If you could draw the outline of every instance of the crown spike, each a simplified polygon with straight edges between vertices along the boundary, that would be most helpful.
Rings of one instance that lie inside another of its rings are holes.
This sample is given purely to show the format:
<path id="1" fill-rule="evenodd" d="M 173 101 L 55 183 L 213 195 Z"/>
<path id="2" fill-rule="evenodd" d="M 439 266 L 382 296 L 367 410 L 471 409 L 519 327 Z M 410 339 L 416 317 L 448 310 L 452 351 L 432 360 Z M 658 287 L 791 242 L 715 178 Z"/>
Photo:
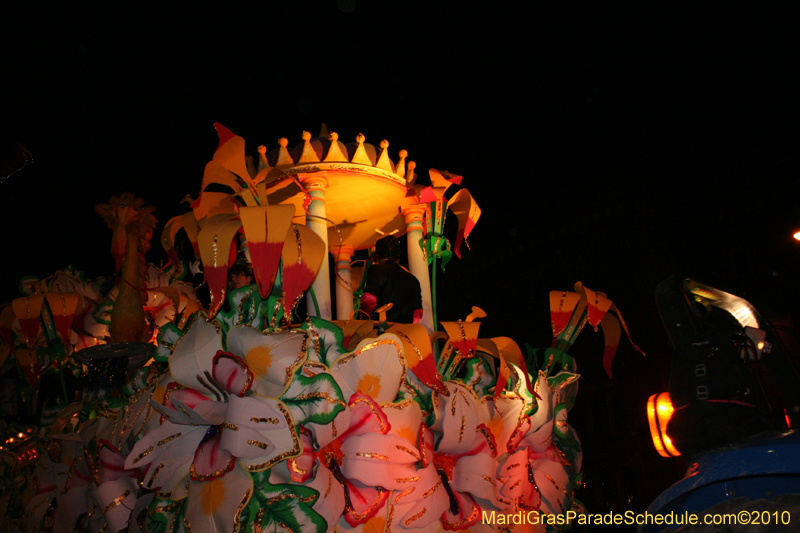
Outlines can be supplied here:
<path id="1" fill-rule="evenodd" d="M 338 140 L 339 137 L 337 132 L 331 132 L 328 136 L 331 144 L 330 145 L 328 153 L 325 158 L 324 162 L 347 162 L 348 160 L 346 155 L 342 151 L 341 144 Z"/>
<path id="2" fill-rule="evenodd" d="M 258 148 L 259 157 L 259 161 L 257 169 L 257 172 L 265 168 L 269 167 L 269 165 L 266 156 L 267 150 L 265 145 L 260 145 Z"/>
<path id="3" fill-rule="evenodd" d="M 325 123 L 322 123 L 318 137 L 320 139 L 324 139 L 329 138 L 329 133 L 327 127 Z"/>
<path id="4" fill-rule="evenodd" d="M 259 157 L 259 161 L 255 177 L 254 175 L 253 180 L 259 187 L 259 196 L 262 206 L 267 204 L 265 193 L 263 193 L 264 182 L 267 176 L 272 169 L 269 165 L 267 157 L 267 147 L 261 144 L 258 148 Z"/>
<path id="5" fill-rule="evenodd" d="M 358 146 L 351 161 L 352 163 L 361 164 L 372 166 L 372 162 L 369 157 L 364 146 L 365 136 L 360 132 L 356 138 Z"/>
<path id="6" fill-rule="evenodd" d="M 388 153 L 389 142 L 385 139 L 380 142 L 381 153 L 375 166 L 384 170 L 394 173 L 393 164 L 389 158 Z"/>
<path id="7" fill-rule="evenodd" d="M 399 150 L 399 156 L 400 158 L 396 166 L 396 175 L 401 177 L 405 177 L 405 160 L 409 153 L 404 149 Z"/>
<path id="8" fill-rule="evenodd" d="M 277 161 L 275 167 L 283 167 L 295 165 L 292 158 L 287 149 L 288 143 L 288 139 L 284 137 L 277 140 L 280 147 L 278 156 Z"/>
<path id="9" fill-rule="evenodd" d="M 304 143 L 303 149 L 299 159 L 298 163 L 312 163 L 319 162 L 320 160 L 310 142 L 311 138 L 311 134 L 307 131 L 303 131 L 302 136 Z"/>
<path id="10" fill-rule="evenodd" d="M 407 185 L 410 187 L 414 185 L 416 180 L 416 175 L 414 171 L 416 167 L 416 163 L 413 161 L 409 161 L 407 165 L 408 172 L 407 179 Z"/>

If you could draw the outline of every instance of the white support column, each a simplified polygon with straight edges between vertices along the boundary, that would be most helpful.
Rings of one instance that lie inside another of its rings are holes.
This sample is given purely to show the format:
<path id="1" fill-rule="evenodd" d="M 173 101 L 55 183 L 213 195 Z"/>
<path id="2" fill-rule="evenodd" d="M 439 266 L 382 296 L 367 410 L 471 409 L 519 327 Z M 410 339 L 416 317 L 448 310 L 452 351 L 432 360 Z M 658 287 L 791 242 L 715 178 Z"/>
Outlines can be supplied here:
<path id="1" fill-rule="evenodd" d="M 404 206 L 401 208 L 407 227 L 407 246 L 409 262 L 409 270 L 418 280 L 420 284 L 423 308 L 423 316 L 421 322 L 430 333 L 434 332 L 430 278 L 427 261 L 418 242 L 424 237 L 423 219 L 427 206 L 422 204 Z"/>
<path id="2" fill-rule="evenodd" d="M 315 173 L 313 174 L 301 174 L 297 177 L 310 195 L 311 199 L 306 220 L 306 226 L 311 229 L 323 240 L 326 252 L 329 250 L 325 200 L 325 190 L 328 186 L 327 174 L 323 173 Z M 312 283 L 313 289 L 320 312 L 320 318 L 327 320 L 332 320 L 332 309 L 329 270 L 329 254 L 325 253 L 319 272 Z M 317 315 L 313 300 L 309 297 L 306 302 L 309 315 Z"/>
<path id="3" fill-rule="evenodd" d="M 354 311 L 353 304 L 353 292 L 351 270 L 351 261 L 354 250 L 352 245 L 336 245 L 331 247 L 331 252 L 336 262 L 335 266 L 336 272 L 335 286 L 336 302 L 336 318 L 343 321 L 350 320 Z"/>

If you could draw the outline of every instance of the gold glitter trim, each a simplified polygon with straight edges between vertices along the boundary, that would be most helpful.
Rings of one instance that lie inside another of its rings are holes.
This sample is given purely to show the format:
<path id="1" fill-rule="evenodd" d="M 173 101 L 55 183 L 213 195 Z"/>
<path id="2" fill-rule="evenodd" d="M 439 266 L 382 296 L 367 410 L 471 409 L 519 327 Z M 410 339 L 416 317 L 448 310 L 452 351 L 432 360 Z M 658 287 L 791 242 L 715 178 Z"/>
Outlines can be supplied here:
<path id="1" fill-rule="evenodd" d="M 300 354 L 296 360 L 292 364 L 287 367 L 284 379 L 284 387 L 287 387 L 291 381 L 294 374 L 299 366 L 303 364 L 308 355 L 307 351 L 309 334 L 303 330 L 299 332 L 292 332 L 296 334 L 298 333 L 303 335 L 303 341 L 300 350 Z"/>
<path id="2" fill-rule="evenodd" d="M 151 452 L 155 449 L 151 446 L 150 446 L 143 452 L 132 461 L 132 464 L 135 464 L 145 457 Z"/>
<path id="3" fill-rule="evenodd" d="M 420 461 L 420 457 L 411 450 L 401 445 L 395 445 L 398 450 L 403 451 L 407 453 L 413 457 L 416 461 Z"/>
<path id="4" fill-rule="evenodd" d="M 482 363 L 482 359 L 476 363 L 477 376 L 478 377 L 465 384 L 470 387 L 475 388 L 481 381 L 483 376 Z"/>
<path id="5" fill-rule="evenodd" d="M 269 444 L 260 441 L 254 440 L 248 440 L 247 443 L 251 445 L 255 446 L 264 450 L 266 450 L 269 448 Z"/>
<path id="6" fill-rule="evenodd" d="M 307 373 L 311 371 L 305 368 L 306 367 L 319 368 L 326 372 L 329 370 L 327 366 L 321 363 L 311 360 L 306 360 L 304 363 L 304 371 Z M 313 374 L 309 377 L 315 376 L 317 374 Z"/>
<path id="7" fill-rule="evenodd" d="M 416 354 L 419 362 L 423 362 L 423 357 L 420 351 L 410 338 L 401 331 L 396 330 L 391 332 L 396 334 L 406 341 L 411 347 Z"/>
<path id="8" fill-rule="evenodd" d="M 161 463 L 154 469 L 149 481 L 147 485 L 149 489 L 150 488 L 152 487 L 154 480 L 155 482 L 156 477 L 160 471 L 165 465 Z"/>
<path id="9" fill-rule="evenodd" d="M 309 471 L 308 470 L 300 468 L 297 464 L 296 462 L 296 458 L 293 458 L 288 460 L 288 462 L 292 470 L 296 473 L 301 475 L 305 474 Z"/>
<path id="10" fill-rule="evenodd" d="M 378 493 L 379 497 L 362 515 L 358 515 L 352 507 L 346 509 L 357 521 L 361 521 L 373 512 L 376 507 L 384 503 L 381 495 L 387 491 L 379 487 L 375 487 Z"/>
<path id="11" fill-rule="evenodd" d="M 410 488 L 405 490 L 399 493 L 395 498 L 395 503 L 399 503 L 400 499 L 408 495 L 409 495 L 415 491 L 416 487 L 412 487 Z"/>
<path id="12" fill-rule="evenodd" d="M 484 427 L 478 427 L 478 431 L 482 433 L 487 440 L 487 443 L 491 451 L 491 455 L 493 458 L 497 456 L 497 452 L 496 445 L 494 441 L 493 435 L 487 427 L 483 426 Z"/>
<path id="13" fill-rule="evenodd" d="M 174 434 L 160 441 L 158 441 L 157 446 L 161 446 L 171 441 L 172 440 L 181 436 L 181 432 Z"/>
<path id="14" fill-rule="evenodd" d="M 374 342 L 368 344 L 359 349 L 352 353 L 340 358 L 336 362 L 337 365 L 341 365 L 347 363 L 359 355 L 363 352 L 377 347 L 383 345 L 390 344 L 394 345 L 397 350 L 402 353 L 402 350 L 398 343 L 391 339 L 381 339 Z"/>
<path id="15" fill-rule="evenodd" d="M 424 468 L 429 464 L 429 460 L 426 456 L 425 429 L 421 427 L 419 433 L 419 444 L 420 444 L 419 448 L 421 456 L 421 460 Z M 436 396 L 434 393 L 434 399 Z"/>
<path id="16" fill-rule="evenodd" d="M 126 490 L 123 494 L 119 496 L 112 501 L 102 509 L 102 513 L 105 514 L 113 508 L 122 503 L 122 502 L 131 492 L 130 490 Z"/>
<path id="17" fill-rule="evenodd" d="M 557 483 L 552 477 L 547 474 L 545 474 L 543 473 L 544 477 L 551 483 L 553 484 L 553 485 L 556 489 L 560 489 L 560 488 Z"/>
<path id="18" fill-rule="evenodd" d="M 296 494 L 292 493 L 284 493 L 269 499 L 264 503 L 268 506 L 278 503 L 283 502 L 290 499 L 296 499 L 302 503 L 309 503 L 313 502 L 316 497 L 314 495 L 304 498 L 301 497 Z"/>
<path id="19" fill-rule="evenodd" d="M 250 497 L 251 489 L 247 489 L 245 492 L 243 497 L 240 503 L 234 516 L 233 523 L 233 527 L 232 531 L 236 532 L 239 527 L 240 518 L 242 511 Z"/>
<path id="20" fill-rule="evenodd" d="M 250 316 L 254 316 L 254 311 L 255 299 L 249 299 L 255 289 L 255 285 L 251 285 L 247 293 L 243 295 L 241 300 L 237 308 L 238 313 L 239 317 L 235 325 L 236 326 L 242 324 L 244 320 L 246 315 L 244 309 L 244 304 L 249 301 L 251 308 Z"/>
<path id="21" fill-rule="evenodd" d="M 492 484 L 492 485 L 496 485 L 496 483 L 492 478 L 488 476 L 482 475 L 481 477 L 486 481 Z"/>
<path id="22" fill-rule="evenodd" d="M 369 408 L 378 420 L 382 434 L 386 434 L 388 428 L 386 426 L 380 414 L 376 409 L 376 405 L 374 403 L 371 398 L 359 397 L 351 401 L 350 405 L 352 406 L 362 402 L 366 402 Z"/>
<path id="23" fill-rule="evenodd" d="M 302 446 L 295 430 L 295 426 L 288 410 L 280 401 L 277 405 L 278 409 L 282 412 L 290 430 L 293 442 L 293 448 L 263 463 L 256 465 L 250 465 L 246 468 L 251 472 L 264 470 L 270 468 L 279 462 L 290 457 L 296 457 L 302 453 Z"/>
<path id="24" fill-rule="evenodd" d="M 232 455 L 229 459 L 227 464 L 222 469 L 207 475 L 198 475 L 195 468 L 195 464 L 193 462 L 190 468 L 190 479 L 197 481 L 205 481 L 216 478 L 224 474 L 232 469 L 234 460 L 235 459 Z"/>
<path id="25" fill-rule="evenodd" d="M 258 511 L 255 518 L 254 523 L 254 527 L 255 533 L 263 533 L 263 527 L 262 525 L 263 519 L 266 509 L 262 507 Z"/>
<path id="26" fill-rule="evenodd" d="M 512 469 L 520 466 L 520 463 L 514 463 L 506 468 L 506 470 L 510 470 Z"/>
<path id="27" fill-rule="evenodd" d="M 328 393 L 321 391 L 317 391 L 309 393 L 304 393 L 297 396 L 296 397 L 297 400 L 305 400 L 313 398 L 323 399 L 332 404 L 339 405 L 344 407 L 347 405 L 343 401 L 329 396 Z"/>
<path id="28" fill-rule="evenodd" d="M 423 498 L 427 497 L 434 492 L 441 486 L 442 481 L 440 478 L 435 485 L 423 494 Z"/>
<path id="29" fill-rule="evenodd" d="M 428 508 L 423 508 L 420 512 L 414 515 L 405 521 L 403 525 L 408 526 L 413 522 L 420 518 L 426 513 L 427 509 Z"/>
<path id="30" fill-rule="evenodd" d="M 365 452 L 357 452 L 356 455 L 358 457 L 370 458 L 374 458 L 383 461 L 388 461 L 388 457 L 387 456 L 375 453 Z"/>
<path id="31" fill-rule="evenodd" d="M 239 431 L 240 428 L 236 425 L 231 423 L 226 422 L 222 424 L 222 426 L 223 428 L 228 429 L 235 431 Z"/>
<path id="32" fill-rule="evenodd" d="M 459 443 L 462 442 L 466 424 L 465 418 L 466 417 L 462 415 L 462 419 L 459 436 Z"/>
<path id="33" fill-rule="evenodd" d="M 280 419 L 271 417 L 269 418 L 263 418 L 251 417 L 250 421 L 258 423 L 278 424 Z"/>
<path id="34" fill-rule="evenodd" d="M 414 402 L 410 399 L 406 399 L 395 403 L 391 402 L 384 402 L 380 405 L 382 409 L 396 409 L 400 410 L 404 409 L 409 406 Z"/>

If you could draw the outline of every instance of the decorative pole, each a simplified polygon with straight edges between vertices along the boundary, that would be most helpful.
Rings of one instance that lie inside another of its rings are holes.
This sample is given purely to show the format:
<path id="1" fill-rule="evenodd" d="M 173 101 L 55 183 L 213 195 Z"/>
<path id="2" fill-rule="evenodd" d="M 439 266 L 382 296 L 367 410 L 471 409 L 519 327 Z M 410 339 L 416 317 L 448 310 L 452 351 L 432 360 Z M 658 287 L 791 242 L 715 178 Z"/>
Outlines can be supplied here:
<path id="1" fill-rule="evenodd" d="M 323 172 L 310 174 L 298 174 L 298 178 L 308 192 L 310 199 L 305 225 L 322 239 L 325 246 L 325 250 L 329 250 L 325 198 L 325 190 L 328 186 L 327 174 Z M 323 258 L 322 264 L 312 284 L 312 288 L 319 308 L 320 318 L 327 320 L 332 320 L 332 310 L 329 271 L 329 258 L 327 252 Z M 317 315 L 313 300 L 309 297 L 307 305 L 309 315 Z"/>
<path id="2" fill-rule="evenodd" d="M 351 261 L 354 250 L 352 245 L 333 245 L 331 250 L 336 262 L 336 278 L 335 282 L 336 306 L 336 319 L 345 321 L 351 319 L 354 311 L 353 304 L 353 292 L 351 270 Z"/>
<path id="3" fill-rule="evenodd" d="M 423 221 L 427 206 L 423 204 L 415 204 L 400 207 L 407 226 L 407 246 L 409 262 L 409 270 L 418 280 L 420 284 L 423 308 L 423 315 L 421 323 L 431 334 L 435 331 L 434 327 L 430 279 L 427 261 L 419 242 L 424 238 Z"/>

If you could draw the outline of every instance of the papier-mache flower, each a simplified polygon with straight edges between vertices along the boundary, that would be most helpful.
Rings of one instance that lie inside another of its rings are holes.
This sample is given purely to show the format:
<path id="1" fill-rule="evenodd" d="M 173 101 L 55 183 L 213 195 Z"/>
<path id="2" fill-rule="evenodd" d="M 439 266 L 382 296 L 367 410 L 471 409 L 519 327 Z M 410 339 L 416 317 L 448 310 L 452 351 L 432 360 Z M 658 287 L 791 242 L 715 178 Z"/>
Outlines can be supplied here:
<path id="1" fill-rule="evenodd" d="M 431 429 L 420 423 L 417 447 L 422 468 L 409 478 L 392 500 L 392 527 L 400 530 L 424 528 L 440 520 L 446 529 L 464 529 L 480 521 L 482 506 L 496 509 L 496 484 L 493 476 L 497 468 L 497 447 L 492 434 L 482 419 L 479 409 L 479 399 L 473 390 L 456 381 L 449 381 L 444 384 L 448 390 L 449 396 L 433 393 L 433 402 L 435 422 Z"/>
<path id="2" fill-rule="evenodd" d="M 300 454 L 301 447 L 289 409 L 279 400 L 250 393 L 256 379 L 243 357 L 221 350 L 219 335 L 213 325 L 201 319 L 196 321 L 175 346 L 170 361 L 170 369 L 176 381 L 168 385 L 162 405 L 153 402 L 153 406 L 164 418 L 161 425 L 148 433 L 135 444 L 125 464 L 126 468 L 148 466 L 144 479 L 144 487 L 170 493 L 175 501 L 189 496 L 185 513 L 185 521 L 198 527 L 229 527 L 252 494 L 253 484 L 250 472 L 264 470 L 283 460 Z"/>

